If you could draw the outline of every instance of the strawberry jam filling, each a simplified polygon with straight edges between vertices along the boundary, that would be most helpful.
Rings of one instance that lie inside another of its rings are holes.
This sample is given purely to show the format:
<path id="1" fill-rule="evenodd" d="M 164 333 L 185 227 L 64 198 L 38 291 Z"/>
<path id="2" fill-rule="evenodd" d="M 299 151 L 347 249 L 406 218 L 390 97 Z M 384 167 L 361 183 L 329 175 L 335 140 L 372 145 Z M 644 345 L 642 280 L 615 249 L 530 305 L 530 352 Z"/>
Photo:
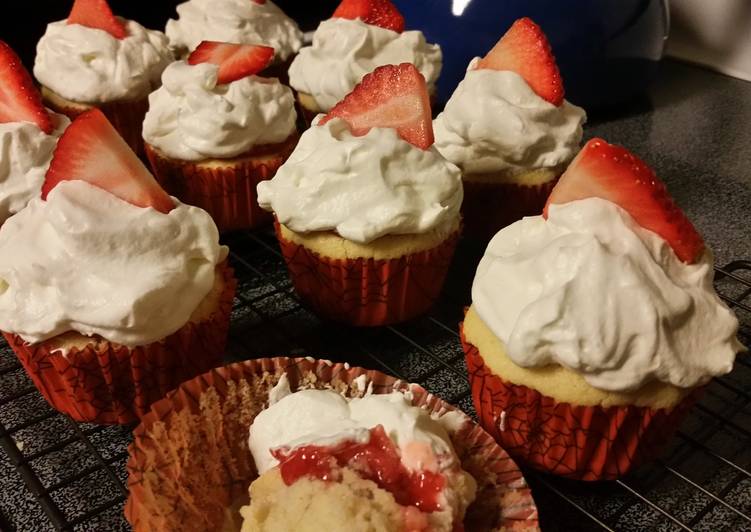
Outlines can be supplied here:
<path id="1" fill-rule="evenodd" d="M 424 512 L 440 511 L 439 495 L 445 486 L 445 479 L 443 475 L 426 470 L 410 471 L 402 463 L 398 452 L 392 441 L 386 434 L 382 426 L 379 425 L 370 430 L 369 442 L 361 442 L 348 440 L 333 446 L 304 445 L 291 451 L 282 448 L 272 451 L 272 455 L 280 462 L 280 470 L 282 478 L 286 485 L 290 485 L 302 477 L 311 477 L 326 481 L 336 481 L 340 479 L 340 468 L 346 466 L 353 468 L 362 477 L 376 483 L 379 487 L 392 493 L 397 503 L 404 506 L 414 506 Z"/>

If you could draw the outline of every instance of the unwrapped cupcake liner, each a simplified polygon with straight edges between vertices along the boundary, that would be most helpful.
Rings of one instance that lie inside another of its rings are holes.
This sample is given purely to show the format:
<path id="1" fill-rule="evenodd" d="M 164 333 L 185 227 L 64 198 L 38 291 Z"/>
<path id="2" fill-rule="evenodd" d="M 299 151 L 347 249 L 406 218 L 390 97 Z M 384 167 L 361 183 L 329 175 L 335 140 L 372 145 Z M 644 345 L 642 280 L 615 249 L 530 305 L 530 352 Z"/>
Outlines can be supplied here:
<path id="1" fill-rule="evenodd" d="M 465 354 L 473 401 L 480 423 L 510 455 L 524 465 L 571 479 L 593 481 L 618 479 L 642 464 L 656 457 L 675 432 L 700 395 L 702 389 L 695 390 L 672 409 L 656 409 L 633 406 L 583 406 L 561 402 L 525 386 L 504 381 L 486 365 L 477 347 L 466 341 L 462 330 L 461 339 Z"/>
<path id="2" fill-rule="evenodd" d="M 275 225 L 282 252 L 295 289 L 302 300 L 320 315 L 332 320 L 358 326 L 379 326 L 407 321 L 424 313 L 432 306 L 439 296 L 455 250 L 459 235 L 459 229 L 434 248 L 391 259 L 354 258 L 348 259 L 332 258 L 320 255 L 302 245 L 283 238 L 278 221 Z"/>
<path id="3" fill-rule="evenodd" d="M 224 286 L 217 309 L 207 318 L 199 322 L 189 322 L 177 331 L 158 342 L 132 348 L 102 340 L 88 345 L 83 349 L 73 348 L 65 354 L 58 350 L 52 351 L 48 341 L 30 344 L 14 333 L 3 333 L 37 388 L 52 407 L 77 421 L 107 424 L 124 424 L 136 421 L 149 410 L 150 405 L 182 382 L 221 364 L 227 337 L 230 316 L 236 284 L 232 269 L 228 266 L 222 266 Z"/>
<path id="4" fill-rule="evenodd" d="M 54 111 L 66 115 L 72 120 L 84 112 L 94 107 L 100 109 L 131 148 L 139 157 L 143 158 L 145 154 L 142 136 L 142 126 L 148 107 L 148 98 L 126 101 L 119 101 L 97 104 L 85 104 L 85 108 L 78 105 L 66 105 L 44 98 L 44 104 Z"/>
<path id="5" fill-rule="evenodd" d="M 185 383 L 152 406 L 135 431 L 127 464 L 129 495 L 125 508 L 125 515 L 135 531 L 171 531 L 240 530 L 239 506 L 247 503 L 249 485 L 258 475 L 247 443 L 249 426 L 260 411 L 267 406 L 269 393 L 282 374 L 286 374 L 292 390 L 304 388 L 332 388 L 349 397 L 362 396 L 368 389 L 377 394 L 398 390 L 411 392 L 412 403 L 439 415 L 457 410 L 415 384 L 409 384 L 379 372 L 323 360 L 278 357 L 243 362 L 212 370 Z M 459 423 L 453 424 L 450 436 L 463 466 L 478 482 L 477 500 L 468 510 L 464 525 L 467 531 L 480 532 L 494 530 L 538 530 L 537 511 L 529 489 L 517 466 L 489 435 L 464 415 Z"/>
<path id="6" fill-rule="evenodd" d="M 256 187 L 262 181 L 272 178 L 293 150 L 298 138 L 296 134 L 287 141 L 274 145 L 274 151 L 258 152 L 258 157 L 239 158 L 221 166 L 210 166 L 188 161 L 182 161 L 165 157 L 147 143 L 145 147 L 147 156 L 155 176 L 168 193 L 178 198 L 184 203 L 202 208 L 210 214 L 221 233 L 232 230 L 253 228 L 272 223 L 273 216 L 258 205 Z"/>
<path id="7" fill-rule="evenodd" d="M 465 226 L 464 235 L 469 238 L 487 242 L 501 229 L 525 217 L 541 214 L 550 193 L 557 182 L 557 178 L 547 182 L 536 185 L 524 185 L 512 183 L 492 183 L 463 180 L 464 196 L 462 207 L 462 214 Z"/>

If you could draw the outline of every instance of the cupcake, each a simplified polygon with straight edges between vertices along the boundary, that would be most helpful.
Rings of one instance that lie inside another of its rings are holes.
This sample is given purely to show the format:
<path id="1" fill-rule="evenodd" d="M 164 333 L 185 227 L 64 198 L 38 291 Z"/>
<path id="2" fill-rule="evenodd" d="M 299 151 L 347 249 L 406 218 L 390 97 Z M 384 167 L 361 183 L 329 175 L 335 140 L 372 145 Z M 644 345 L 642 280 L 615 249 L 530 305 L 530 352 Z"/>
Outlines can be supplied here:
<path id="1" fill-rule="evenodd" d="M 248 444 L 260 477 L 250 484 L 250 504 L 242 508 L 243 531 L 299 529 L 294 525 L 305 522 L 308 530 L 344 531 L 355 530 L 423 530 L 450 532 L 463 523 L 466 509 L 476 496 L 476 481 L 462 468 L 445 427 L 425 410 L 415 406 L 401 391 L 347 398 L 336 391 L 311 389 L 291 392 L 284 377 L 270 394 L 274 401 L 256 417 L 251 425 Z"/>
<path id="2" fill-rule="evenodd" d="M 263 180 L 271 178 L 292 151 L 297 141 L 296 116 L 292 91 L 276 79 L 256 76 L 272 59 L 275 50 L 266 46 L 203 42 L 186 61 L 178 61 L 168 66 L 162 77 L 162 87 L 151 94 L 143 129 L 146 152 L 156 177 L 168 192 L 186 203 L 203 208 L 212 216 L 220 231 L 251 228 L 271 221 L 271 216 L 257 205 L 256 185 Z"/>
<path id="3" fill-rule="evenodd" d="M 539 214 L 557 179 L 579 149 L 585 115 L 583 110 L 565 100 L 562 80 L 546 37 L 540 28 L 527 17 L 516 21 L 508 31 L 485 57 L 472 59 L 465 76 L 434 123 L 436 148 L 449 160 L 461 168 L 465 190 L 463 213 L 467 236 L 487 241 L 501 228 L 525 216 Z"/>
<path id="4" fill-rule="evenodd" d="M 0 77 L 3 81 L 3 89 L 0 93 L 0 226 L 9 217 L 24 208 L 31 198 L 38 196 L 57 141 L 69 122 L 66 116 L 45 109 L 38 91 L 20 59 L 5 42 L 0 41 Z"/>
<path id="5" fill-rule="evenodd" d="M 129 498 L 124 511 L 134 530 L 167 531 L 231 530 L 320 532 L 356 532 L 538 530 L 537 515 L 528 487 L 515 464 L 494 441 L 466 416 L 416 385 L 404 383 L 381 373 L 310 358 L 279 358 L 247 361 L 214 370 L 184 384 L 155 406 L 135 430 L 128 463 Z"/>
<path id="6" fill-rule="evenodd" d="M 101 110 L 134 151 L 142 154 L 141 127 L 148 104 L 147 95 L 158 86 L 162 71 L 173 59 L 166 36 L 161 32 L 148 30 L 136 22 L 115 17 L 104 0 L 94 3 L 83 0 L 76 0 L 68 19 L 51 23 L 38 43 L 33 73 L 41 85 L 42 95 L 45 105 L 72 118 L 95 107 Z"/>
<path id="7" fill-rule="evenodd" d="M 713 290 L 713 257 L 688 219 L 673 202 L 652 169 L 623 148 L 595 138 L 582 149 L 553 190 L 543 215 L 525 218 L 500 231 L 490 242 L 473 281 L 471 306 L 465 318 L 462 335 L 474 403 L 482 424 L 512 456 L 532 467 L 571 478 L 589 480 L 616 479 L 655 455 L 676 429 L 705 384 L 713 377 L 729 373 L 741 346 L 736 337 L 739 322 Z"/>
<path id="8" fill-rule="evenodd" d="M 93 109 L 77 117 L 60 138 L 39 196 L 31 200 L 25 209 L 8 219 L 0 230 L 0 247 L 7 251 L 0 256 L 0 329 L 41 393 L 53 407 L 79 421 L 126 423 L 137 420 L 152 402 L 183 381 L 221 363 L 236 281 L 226 263 L 227 248 L 219 245 L 217 228 L 206 211 L 179 202 L 165 193 L 99 110 Z"/>
<path id="9" fill-rule="evenodd" d="M 278 77 L 286 83 L 289 63 L 302 45 L 303 35 L 296 23 L 270 0 L 190 0 L 176 6 L 178 18 L 168 20 L 165 31 L 168 38 L 178 57 L 185 57 L 203 41 L 214 41 L 253 44 L 265 43 L 275 49 L 276 53 L 274 62 L 264 71 L 264 75 Z"/>
<path id="10" fill-rule="evenodd" d="M 289 70 L 290 85 L 295 89 L 302 112 L 308 124 L 316 114 L 329 111 L 353 89 L 365 75 L 379 66 L 388 64 L 413 63 L 427 81 L 429 90 L 432 94 L 442 66 L 442 55 L 439 45 L 427 43 L 421 31 L 404 31 L 404 19 L 390 0 L 343 0 L 330 19 L 321 22 L 313 36 L 312 46 L 302 48 L 292 63 Z"/>
<path id="11" fill-rule="evenodd" d="M 434 303 L 441 289 L 459 234 L 462 191 L 459 169 L 444 159 L 434 148 L 428 92 L 425 80 L 413 64 L 385 65 L 368 74 L 352 92 L 303 134 L 295 150 L 273 179 L 258 184 L 258 204 L 276 215 L 279 242 L 297 292 L 306 303 L 323 316 L 346 323 L 372 326 L 404 321 L 423 313 Z"/>

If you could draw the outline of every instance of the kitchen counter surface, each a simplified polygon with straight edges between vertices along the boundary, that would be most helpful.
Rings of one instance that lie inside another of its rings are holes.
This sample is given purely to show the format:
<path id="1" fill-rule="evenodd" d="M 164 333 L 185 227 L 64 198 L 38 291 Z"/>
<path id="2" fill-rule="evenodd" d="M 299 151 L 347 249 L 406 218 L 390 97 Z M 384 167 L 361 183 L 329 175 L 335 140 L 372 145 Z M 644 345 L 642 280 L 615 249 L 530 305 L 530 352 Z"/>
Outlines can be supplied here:
<path id="1" fill-rule="evenodd" d="M 714 382 L 661 461 L 619 482 L 592 484 L 574 483 L 528 471 L 544 530 L 751 530 L 751 393 L 751 362 L 744 354 L 732 375 Z M 629 148 L 651 164 L 714 250 L 719 266 L 751 255 L 751 84 L 677 62 L 665 62 L 648 96 L 618 112 L 592 117 L 586 129 L 586 137 L 599 136 Z M 240 285 L 232 320 L 228 361 L 259 357 L 273 353 L 316 355 L 380 369 L 420 384 L 467 411 L 473 413 L 456 326 L 469 299 L 469 288 L 479 251 L 465 246 L 460 248 L 441 301 L 429 316 L 401 326 L 356 331 L 322 321 L 300 306 L 292 290 L 270 231 L 228 236 Z M 53 412 L 37 393 L 4 342 L 0 344 L 0 530 L 130 530 L 122 516 L 129 427 L 101 427 L 77 424 Z M 751 305 L 751 288 L 728 276 L 719 281 L 720 292 Z M 745 342 L 750 340 L 751 314 L 739 309 Z M 736 270 L 737 275 L 751 280 L 751 270 Z"/>
<path id="2" fill-rule="evenodd" d="M 714 251 L 718 265 L 739 258 L 751 258 L 751 82 L 735 79 L 684 63 L 664 61 L 658 78 L 649 91 L 648 96 L 630 105 L 620 113 L 600 116 L 592 120 L 585 132 L 586 137 L 599 136 L 613 143 L 623 144 L 651 165 Z"/>

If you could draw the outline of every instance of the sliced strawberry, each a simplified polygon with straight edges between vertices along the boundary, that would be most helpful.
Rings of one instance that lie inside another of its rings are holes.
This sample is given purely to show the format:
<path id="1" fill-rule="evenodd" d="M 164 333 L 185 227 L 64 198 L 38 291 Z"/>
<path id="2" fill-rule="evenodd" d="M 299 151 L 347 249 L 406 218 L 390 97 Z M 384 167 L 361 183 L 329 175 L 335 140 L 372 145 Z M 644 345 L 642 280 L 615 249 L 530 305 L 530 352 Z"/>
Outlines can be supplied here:
<path id="1" fill-rule="evenodd" d="M 405 22 L 403 17 L 394 4 L 389 0 L 342 0 L 332 16 L 332 18 L 361 19 L 364 23 L 377 26 L 400 33 L 404 30 Z"/>
<path id="2" fill-rule="evenodd" d="M 364 135 L 373 127 L 394 128 L 402 139 L 422 149 L 428 149 L 434 142 L 430 104 L 427 86 L 424 77 L 411 62 L 398 65 L 385 65 L 377 68 L 363 78 L 361 82 L 320 121 L 321 126 L 336 116 L 346 121 L 353 135 L 358 136 Z"/>
<path id="3" fill-rule="evenodd" d="M 525 17 L 517 20 L 486 56 L 479 61 L 477 68 L 481 69 L 504 70 L 513 71 L 522 76 L 532 89 L 542 98 L 557 106 L 562 104 L 564 97 L 564 89 L 562 79 L 549 43 L 541 28 L 530 19 Z"/>
<path id="4" fill-rule="evenodd" d="M 248 44 L 239 44 L 210 41 L 202 41 L 190 55 L 187 62 L 192 65 L 203 63 L 211 63 L 219 66 L 218 79 L 218 84 L 225 84 L 262 71 L 271 63 L 275 52 L 272 47 Z"/>
<path id="5" fill-rule="evenodd" d="M 127 31 L 123 23 L 114 16 L 106 0 L 75 0 L 72 8 L 67 20 L 67 24 L 79 24 L 90 28 L 99 29 L 107 32 L 117 39 L 124 39 L 127 35 Z"/>
<path id="6" fill-rule="evenodd" d="M 174 208 L 174 203 L 127 144 L 120 136 L 101 111 L 95 108 L 78 116 L 60 137 L 42 187 L 42 199 L 46 200 L 48 194 L 59 182 L 73 180 L 82 180 L 107 191 L 127 202 L 140 207 L 152 207 L 166 214 Z"/>
<path id="7" fill-rule="evenodd" d="M 6 43 L 0 40 L 0 123 L 17 122 L 30 122 L 35 124 L 43 131 L 48 134 L 52 132 L 53 128 L 52 122 L 49 114 L 43 105 L 41 97 L 30 76 L 17 55 Z"/>
<path id="8" fill-rule="evenodd" d="M 658 234 L 665 239 L 682 261 L 692 263 L 699 259 L 704 249 L 702 238 L 688 219 L 668 194 L 665 186 L 648 165 L 624 148 L 616 145 L 612 145 L 596 137 L 588 142 L 567 169 L 551 192 L 544 210 L 545 218 L 550 204 L 560 204 L 591 197 L 597 197 L 613 202 L 628 212 L 639 225 Z"/>

